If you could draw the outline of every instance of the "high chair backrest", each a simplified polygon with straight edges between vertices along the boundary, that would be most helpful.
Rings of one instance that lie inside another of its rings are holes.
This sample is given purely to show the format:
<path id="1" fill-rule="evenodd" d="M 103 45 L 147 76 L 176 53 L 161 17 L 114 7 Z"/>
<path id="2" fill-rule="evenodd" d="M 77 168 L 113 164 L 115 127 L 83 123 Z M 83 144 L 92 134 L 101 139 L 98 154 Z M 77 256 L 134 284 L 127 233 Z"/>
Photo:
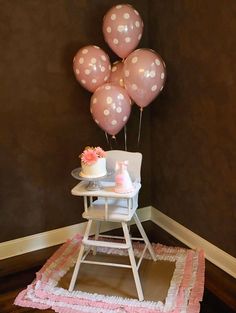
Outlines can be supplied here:
<path id="1" fill-rule="evenodd" d="M 138 152 L 131 152 L 120 150 L 108 150 L 110 151 L 106 151 L 106 160 L 108 173 L 110 171 L 115 171 L 115 166 L 117 161 L 123 161 L 127 160 L 128 162 L 128 168 L 127 168 L 132 181 L 141 182 L 141 170 L 142 158 L 142 154 Z"/>

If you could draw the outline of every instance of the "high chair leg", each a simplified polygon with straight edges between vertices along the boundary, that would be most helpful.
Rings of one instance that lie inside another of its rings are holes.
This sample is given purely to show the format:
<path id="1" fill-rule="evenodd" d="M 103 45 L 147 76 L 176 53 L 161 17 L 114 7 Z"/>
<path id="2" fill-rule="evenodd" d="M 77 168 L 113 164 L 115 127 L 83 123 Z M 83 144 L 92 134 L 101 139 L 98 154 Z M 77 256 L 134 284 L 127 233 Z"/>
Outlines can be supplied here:
<path id="1" fill-rule="evenodd" d="M 85 248 L 84 244 L 82 242 L 80 249 L 76 264 L 74 269 L 70 284 L 69 286 L 69 290 L 70 292 L 73 291 L 78 274 L 80 268 L 81 262 Z M 87 240 L 89 235 L 92 223 L 92 220 L 88 220 L 87 226 L 85 231 L 84 238 L 85 239 Z"/>
<path id="2" fill-rule="evenodd" d="M 96 227 L 95 236 L 95 240 L 98 240 L 99 235 L 100 231 L 101 222 L 100 221 L 96 221 Z M 93 255 L 97 255 L 96 254 L 97 249 L 95 245 L 93 248 Z"/>
<path id="3" fill-rule="evenodd" d="M 125 239 L 127 244 L 129 245 L 128 252 L 132 269 L 135 283 L 138 295 L 139 301 L 143 301 L 144 299 L 142 288 L 138 271 L 137 266 L 134 255 L 132 244 L 129 233 L 127 225 L 125 222 L 122 222 L 122 226 L 124 234 Z"/>
<path id="4" fill-rule="evenodd" d="M 146 244 L 150 254 L 151 254 L 152 259 L 155 261 L 157 260 L 155 253 L 151 244 L 141 223 L 136 213 L 134 213 L 133 217 L 138 228 L 141 235 L 144 240 L 145 244 Z"/>

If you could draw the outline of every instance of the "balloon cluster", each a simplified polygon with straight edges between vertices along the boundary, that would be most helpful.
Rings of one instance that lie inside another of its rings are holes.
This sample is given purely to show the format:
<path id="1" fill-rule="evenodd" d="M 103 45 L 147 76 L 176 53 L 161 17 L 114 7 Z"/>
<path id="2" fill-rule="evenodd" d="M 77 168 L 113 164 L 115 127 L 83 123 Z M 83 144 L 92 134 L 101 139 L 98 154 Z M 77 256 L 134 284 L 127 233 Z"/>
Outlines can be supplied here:
<path id="1" fill-rule="evenodd" d="M 121 59 L 116 61 L 111 66 L 109 57 L 100 47 L 93 45 L 89 45 L 81 48 L 76 54 L 73 61 L 73 69 L 77 80 L 84 88 L 93 93 L 90 103 L 90 111 L 95 122 L 107 133 L 114 136 L 124 127 L 129 118 L 131 110 L 131 106 L 133 102 L 139 106 L 141 111 L 154 100 L 163 88 L 165 82 L 166 72 L 165 65 L 160 55 L 153 50 L 145 48 L 135 49 L 138 45 L 142 36 L 144 24 L 140 15 L 131 5 L 127 4 L 113 6 L 105 15 L 103 19 L 103 32 L 104 38 L 109 46 Z"/>

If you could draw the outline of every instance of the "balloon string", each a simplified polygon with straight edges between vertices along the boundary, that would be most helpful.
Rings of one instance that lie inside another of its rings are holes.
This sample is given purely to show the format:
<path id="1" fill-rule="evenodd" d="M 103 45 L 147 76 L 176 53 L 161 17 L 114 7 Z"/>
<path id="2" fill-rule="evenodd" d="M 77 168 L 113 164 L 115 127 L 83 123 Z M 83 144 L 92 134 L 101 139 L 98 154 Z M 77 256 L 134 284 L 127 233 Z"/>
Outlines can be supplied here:
<path id="1" fill-rule="evenodd" d="M 138 137 L 138 147 L 140 143 L 141 132 L 142 120 L 142 116 L 143 108 L 140 108 L 139 124 Z"/>
<path id="2" fill-rule="evenodd" d="M 107 146 L 111 149 L 109 150 L 112 150 L 111 144 L 109 140 L 107 132 L 104 132 L 106 137 L 107 142 Z"/>
<path id="3" fill-rule="evenodd" d="M 125 151 L 127 151 L 127 129 L 125 124 L 124 128 L 124 132 L 125 146 Z"/>
<path id="4" fill-rule="evenodd" d="M 109 147 L 109 141 L 107 132 L 104 132 L 105 134 L 106 139 L 108 147 Z"/>

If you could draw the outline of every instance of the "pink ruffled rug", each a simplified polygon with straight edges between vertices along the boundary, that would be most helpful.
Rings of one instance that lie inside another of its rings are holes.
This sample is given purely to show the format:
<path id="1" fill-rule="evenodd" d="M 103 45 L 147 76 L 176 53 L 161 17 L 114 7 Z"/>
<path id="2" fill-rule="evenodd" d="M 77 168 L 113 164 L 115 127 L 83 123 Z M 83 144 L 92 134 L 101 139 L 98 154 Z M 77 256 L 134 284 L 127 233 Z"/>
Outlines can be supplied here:
<path id="1" fill-rule="evenodd" d="M 19 306 L 36 308 L 44 310 L 50 308 L 59 313 L 163 313 L 198 313 L 200 310 L 200 302 L 202 299 L 204 287 L 204 279 L 205 265 L 204 252 L 201 250 L 198 251 L 176 247 L 169 247 L 158 244 L 152 244 L 159 261 L 163 260 L 173 262 L 174 266 L 174 270 L 169 285 L 165 301 L 139 301 L 135 299 L 121 297 L 87 292 L 78 290 L 71 292 L 59 286 L 59 282 L 68 272 L 74 264 L 79 250 L 82 237 L 78 235 L 69 240 L 59 248 L 36 275 L 36 279 L 24 290 L 19 294 L 15 300 L 14 304 Z M 137 242 L 134 249 L 135 255 L 138 256 L 142 253 L 143 245 Z M 115 255 L 121 252 L 114 249 L 102 248 L 101 252 Z M 145 258 L 149 258 L 148 253 Z"/>

